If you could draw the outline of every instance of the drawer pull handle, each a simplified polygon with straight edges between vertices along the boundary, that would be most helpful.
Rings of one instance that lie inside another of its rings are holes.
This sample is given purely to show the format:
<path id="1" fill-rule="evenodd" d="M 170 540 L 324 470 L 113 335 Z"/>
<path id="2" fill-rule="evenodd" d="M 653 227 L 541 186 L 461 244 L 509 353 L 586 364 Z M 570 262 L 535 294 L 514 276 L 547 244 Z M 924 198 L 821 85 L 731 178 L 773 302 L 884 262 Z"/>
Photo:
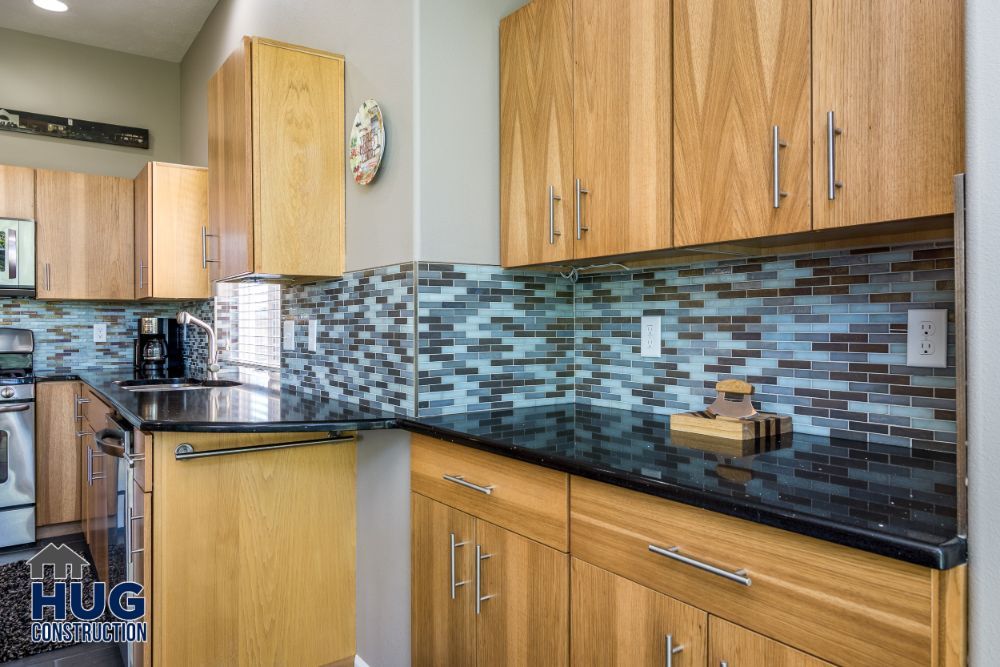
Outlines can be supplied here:
<path id="1" fill-rule="evenodd" d="M 666 549 L 650 544 L 648 547 L 649 551 L 665 557 L 694 567 L 704 571 L 724 578 L 747 587 L 751 586 L 751 580 L 745 569 L 741 569 L 734 572 L 729 571 L 701 561 L 694 559 L 679 553 L 680 547 L 676 546 Z"/>
<path id="2" fill-rule="evenodd" d="M 491 495 L 494 489 L 494 485 L 481 486 L 468 481 L 461 475 L 449 475 L 443 475 L 443 479 L 473 490 L 486 495 Z"/>
<path id="3" fill-rule="evenodd" d="M 454 533 L 450 533 L 450 593 L 452 601 L 456 599 L 456 589 L 468 583 L 468 581 L 457 582 L 456 579 L 455 552 L 455 548 L 467 545 L 467 541 L 458 542 Z"/>
<path id="4" fill-rule="evenodd" d="M 665 636 L 665 667 L 673 667 L 673 656 L 683 651 L 685 647 L 682 645 L 674 645 L 674 641 L 672 633 Z"/>

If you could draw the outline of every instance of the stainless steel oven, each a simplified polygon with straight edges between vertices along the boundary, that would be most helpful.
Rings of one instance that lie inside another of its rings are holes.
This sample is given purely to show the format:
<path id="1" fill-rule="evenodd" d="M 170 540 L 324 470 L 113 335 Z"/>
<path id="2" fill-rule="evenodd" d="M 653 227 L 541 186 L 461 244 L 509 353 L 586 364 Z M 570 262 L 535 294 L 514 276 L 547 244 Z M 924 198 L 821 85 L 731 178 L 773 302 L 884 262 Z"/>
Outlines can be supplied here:
<path id="1" fill-rule="evenodd" d="M 0 547 L 32 543 L 35 539 L 35 398 L 32 370 L 33 334 L 28 329 L 0 328 Z"/>
<path id="2" fill-rule="evenodd" d="M 0 218 L 0 296 L 35 296 L 35 223 L 30 220 Z"/>

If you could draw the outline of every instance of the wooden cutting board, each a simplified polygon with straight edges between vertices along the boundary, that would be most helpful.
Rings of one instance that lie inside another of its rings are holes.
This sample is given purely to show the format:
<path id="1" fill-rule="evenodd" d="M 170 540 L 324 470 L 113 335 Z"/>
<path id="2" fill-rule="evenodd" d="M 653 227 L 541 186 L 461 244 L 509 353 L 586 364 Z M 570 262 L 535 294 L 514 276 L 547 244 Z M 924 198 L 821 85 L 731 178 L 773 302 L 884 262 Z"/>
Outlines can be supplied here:
<path id="1" fill-rule="evenodd" d="M 792 417 L 768 413 L 758 413 L 750 417 L 737 418 L 718 417 L 705 411 L 671 414 L 670 419 L 671 434 L 690 434 L 700 436 L 699 441 L 709 437 L 732 441 L 752 442 L 780 439 L 781 435 L 792 431 Z"/>

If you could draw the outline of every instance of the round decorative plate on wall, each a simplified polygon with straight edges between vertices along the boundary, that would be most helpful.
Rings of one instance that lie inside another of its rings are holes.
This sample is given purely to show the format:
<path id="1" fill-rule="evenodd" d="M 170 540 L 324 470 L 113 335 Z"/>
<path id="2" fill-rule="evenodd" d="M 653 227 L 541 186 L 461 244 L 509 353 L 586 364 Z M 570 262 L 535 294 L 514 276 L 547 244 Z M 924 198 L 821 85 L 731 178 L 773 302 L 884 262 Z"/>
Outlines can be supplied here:
<path id="1" fill-rule="evenodd" d="M 378 171 L 384 150 L 385 144 L 385 132 L 382 113 L 378 104 L 374 99 L 367 99 L 361 105 L 353 122 L 350 144 L 350 162 L 352 172 L 355 182 L 361 185 L 367 185 L 374 179 Z"/>

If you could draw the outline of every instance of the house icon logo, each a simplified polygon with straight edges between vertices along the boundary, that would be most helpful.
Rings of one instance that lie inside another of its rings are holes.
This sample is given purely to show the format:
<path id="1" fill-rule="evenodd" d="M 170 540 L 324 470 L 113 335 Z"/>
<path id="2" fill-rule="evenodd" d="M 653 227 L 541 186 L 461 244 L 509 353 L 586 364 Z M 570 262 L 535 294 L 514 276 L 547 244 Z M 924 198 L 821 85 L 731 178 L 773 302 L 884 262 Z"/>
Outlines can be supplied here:
<path id="1" fill-rule="evenodd" d="M 44 578 L 46 566 L 51 566 L 54 579 L 58 580 L 77 579 L 83 579 L 85 566 L 89 567 L 89 561 L 65 544 L 57 545 L 50 543 L 27 561 L 30 569 L 30 576 L 32 580 L 40 580 Z"/>

